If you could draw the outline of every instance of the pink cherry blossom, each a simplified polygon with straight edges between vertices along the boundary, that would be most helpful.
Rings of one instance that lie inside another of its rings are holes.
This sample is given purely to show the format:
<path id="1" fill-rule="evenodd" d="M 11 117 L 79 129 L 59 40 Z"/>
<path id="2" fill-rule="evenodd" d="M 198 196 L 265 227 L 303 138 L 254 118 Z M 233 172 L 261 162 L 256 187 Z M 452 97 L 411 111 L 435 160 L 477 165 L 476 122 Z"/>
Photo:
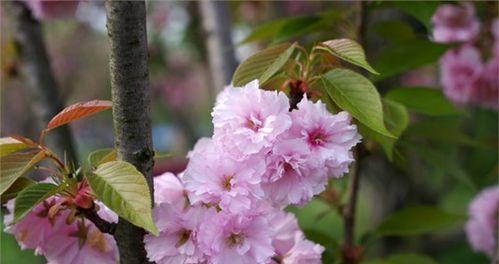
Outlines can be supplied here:
<path id="1" fill-rule="evenodd" d="M 263 159 L 250 159 L 243 162 L 237 162 L 229 157 L 212 142 L 205 141 L 202 145 L 196 145 L 196 147 L 190 154 L 191 158 L 182 179 L 189 193 L 189 198 L 192 204 L 196 204 L 200 202 L 210 204 L 217 204 L 223 209 L 229 210 L 233 212 L 238 212 L 250 208 L 253 198 L 262 198 L 263 192 L 260 187 L 261 177 L 265 169 L 265 165 Z"/>
<path id="2" fill-rule="evenodd" d="M 315 161 L 316 157 L 311 155 L 311 152 L 306 142 L 300 139 L 291 139 L 289 140 L 283 140 L 275 144 L 267 158 L 267 171 L 263 178 L 263 186 L 266 196 L 279 205 L 302 204 L 310 200 L 314 195 L 319 193 L 324 190 L 328 178 L 326 172 L 323 167 L 318 167 L 323 164 Z"/>
<path id="3" fill-rule="evenodd" d="M 178 204 L 182 206 L 185 204 L 185 192 L 184 187 L 179 178 L 172 173 L 166 171 L 164 174 L 154 177 L 154 200 L 156 204 L 168 203 L 173 204 Z"/>
<path id="4" fill-rule="evenodd" d="M 272 244 L 275 250 L 276 255 L 273 258 L 273 264 L 277 263 L 296 264 L 317 264 L 321 263 L 321 255 L 324 250 L 322 246 L 313 243 L 305 239 L 303 232 L 299 228 L 297 221 L 293 214 L 281 211 L 277 211 L 270 217 L 270 224 L 274 229 L 274 235 L 272 239 Z"/>
<path id="5" fill-rule="evenodd" d="M 228 263 L 237 264 L 251 264 L 268 263 L 274 254 L 271 242 L 272 231 L 270 228 L 267 218 L 260 214 L 249 215 L 235 214 L 231 214 L 224 211 L 218 212 L 212 208 L 204 215 L 203 223 L 199 229 L 198 237 L 200 248 L 209 257 L 209 263 L 216 264 L 224 264 Z"/>
<path id="6" fill-rule="evenodd" d="M 497 55 L 488 62 L 480 73 L 479 77 L 472 83 L 471 94 L 471 101 L 475 104 L 494 109 L 499 109 L 499 55 Z"/>
<path id="7" fill-rule="evenodd" d="M 37 19 L 65 19 L 74 17 L 74 16 L 80 2 L 76 0 L 69 1 L 49 0 L 25 0 L 25 1 Z"/>
<path id="8" fill-rule="evenodd" d="M 71 225 L 62 225 L 57 230 L 50 235 L 44 243 L 40 245 L 48 264 L 66 264 L 64 263 L 81 264 L 92 263 L 113 264 L 117 262 L 119 257 L 116 243 L 112 235 L 101 233 L 91 222 L 87 221 L 83 222 L 79 220 Z"/>
<path id="9" fill-rule="evenodd" d="M 318 264 L 322 263 L 321 258 L 322 253 L 325 249 L 321 245 L 315 244 L 308 240 L 304 239 L 303 234 L 295 233 L 295 238 L 293 247 L 286 253 L 282 259 L 281 263 L 286 264 Z"/>
<path id="10" fill-rule="evenodd" d="M 118 220 L 119 218 L 117 214 L 109 208 L 103 203 L 97 200 L 93 202 L 95 202 L 99 208 L 99 209 L 97 212 L 98 215 L 104 220 L 110 223 L 118 223 Z"/>
<path id="11" fill-rule="evenodd" d="M 493 186 L 495 187 L 490 187 L 482 191 L 471 203 L 469 207 L 469 219 L 465 226 L 465 230 L 469 241 L 472 247 L 476 251 L 483 252 L 492 258 L 497 253 L 497 231 L 499 208 L 499 186 Z"/>
<path id="12" fill-rule="evenodd" d="M 470 102 L 472 96 L 473 88 L 472 84 L 479 78 L 483 68 L 483 63 L 481 59 L 479 51 L 471 45 L 464 45 L 458 48 L 450 50 L 440 59 L 440 73 L 441 83 L 443 87 L 444 94 L 454 102 L 460 104 L 465 104 Z"/>
<path id="13" fill-rule="evenodd" d="M 190 263 L 201 263 L 204 257 L 197 245 L 197 229 L 205 209 L 198 207 L 181 208 L 167 203 L 163 203 L 153 209 L 154 218 L 160 232 L 159 236 L 147 234 L 144 239 L 145 246 L 149 260 L 159 264 Z"/>
<path id="14" fill-rule="evenodd" d="M 14 235 L 20 244 L 22 249 L 30 248 L 35 250 L 35 254 L 40 254 L 45 256 L 48 263 L 56 264 L 63 263 L 116 263 L 118 259 L 118 253 L 116 244 L 114 238 L 110 235 L 101 233 L 93 223 L 77 218 L 72 222 L 68 223 L 71 211 L 62 207 L 54 213 L 48 210 L 56 206 L 60 206 L 61 198 L 57 197 L 51 197 L 38 205 L 27 215 L 16 224 L 12 224 L 14 200 L 10 200 L 7 205 L 10 214 L 5 215 L 6 232 Z M 109 212 L 104 212 L 108 219 L 114 220 L 117 216 Z M 109 210 L 102 206 L 100 210 Z"/>
<path id="15" fill-rule="evenodd" d="M 443 4 L 439 6 L 432 18 L 432 21 L 434 26 L 433 33 L 433 37 L 435 41 L 444 43 L 455 42 L 468 42 L 473 40 L 478 34 L 480 30 L 480 24 L 475 15 L 475 10 L 473 4 L 469 3 L 463 3 L 458 5 L 452 4 Z"/>
<path id="16" fill-rule="evenodd" d="M 213 138 L 221 145 L 224 150 L 230 152 L 233 158 L 237 159 L 241 159 L 249 155 L 257 153 L 263 149 L 271 146 L 281 134 L 285 132 L 291 125 L 291 120 L 289 114 L 289 104 L 288 99 L 284 93 L 279 93 L 275 91 L 266 91 L 259 89 L 258 79 L 240 88 L 228 86 L 218 97 L 212 114 L 214 127 L 214 134 Z"/>
<path id="17" fill-rule="evenodd" d="M 351 148 L 357 144 L 361 138 L 355 125 L 351 124 L 351 118 L 349 114 L 344 111 L 334 115 L 329 112 L 323 102 L 319 101 L 315 103 L 304 98 L 298 105 L 298 110 L 292 111 L 293 125 L 290 131 L 293 135 L 302 139 L 306 142 L 312 154 L 311 155 L 316 157 L 319 161 L 324 163 L 328 170 L 328 174 L 335 177 L 339 177 L 348 171 L 348 166 L 353 160 Z"/>

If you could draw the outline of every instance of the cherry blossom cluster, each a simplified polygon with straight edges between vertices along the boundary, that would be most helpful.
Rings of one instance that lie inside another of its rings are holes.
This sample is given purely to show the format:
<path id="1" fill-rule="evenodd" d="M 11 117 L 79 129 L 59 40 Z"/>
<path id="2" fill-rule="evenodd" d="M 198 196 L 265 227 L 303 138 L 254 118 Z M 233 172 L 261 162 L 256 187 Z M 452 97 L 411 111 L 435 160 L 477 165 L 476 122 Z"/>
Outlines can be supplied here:
<path id="1" fill-rule="evenodd" d="M 4 214 L 5 232 L 13 234 L 20 245 L 22 249 L 33 249 L 37 255 L 43 255 L 49 264 L 62 264 L 67 263 L 78 264 L 93 263 L 114 264 L 118 262 L 118 249 L 115 240 L 112 235 L 103 233 L 90 221 L 75 215 L 76 211 L 74 205 L 84 208 L 93 203 L 89 186 L 83 183 L 79 189 L 77 194 L 72 198 L 57 196 L 52 196 L 38 205 L 21 220 L 13 225 L 13 212 L 15 199 L 8 200 L 6 206 L 10 214 Z M 97 214 L 104 220 L 110 223 L 118 223 L 118 216 L 99 201 L 95 201 L 98 208 Z"/>
<path id="2" fill-rule="evenodd" d="M 238 263 L 244 264 L 265 263 L 320 263 L 323 247 L 306 240 L 293 214 L 287 213 L 282 209 L 289 204 L 302 205 L 324 189 L 330 177 L 339 177 L 348 171 L 349 164 L 353 161 L 352 148 L 360 139 L 356 126 L 351 124 L 351 118 L 345 111 L 332 115 L 321 101 L 315 103 L 305 98 L 297 105 L 297 110 L 290 111 L 288 96 L 281 92 L 260 90 L 256 80 L 243 87 L 227 87 L 218 97 L 213 112 L 214 135 L 210 138 L 202 138 L 188 155 L 189 161 L 186 170 L 176 176 L 168 172 L 155 178 L 155 198 L 156 206 L 153 211 L 155 221 L 160 231 L 160 236 L 147 235 L 144 240 L 149 260 L 159 263 L 211 263 L 215 264 Z"/>
<path id="3" fill-rule="evenodd" d="M 481 52 L 476 46 L 481 25 L 476 16 L 473 4 L 469 3 L 462 3 L 457 5 L 453 4 L 446 4 L 440 5 L 432 19 L 434 25 L 433 38 L 436 42 L 445 43 L 462 43 L 461 45 L 446 52 L 440 61 L 440 80 L 444 90 L 445 95 L 453 101 L 459 104 L 475 104 L 495 109 L 499 108 L 499 101 L 498 103 L 499 92 L 499 19 L 495 19 L 491 26 L 491 32 L 494 39 L 494 43 L 492 49 L 492 55 L 488 62 L 483 62 Z"/>
<path id="4" fill-rule="evenodd" d="M 482 191 L 471 203 L 469 207 L 469 219 L 465 226 L 465 230 L 469 241 L 473 249 L 484 253 L 494 260 L 494 254 L 498 254 L 497 249 L 498 226 L 499 208 L 499 186 L 493 186 L 495 187 L 490 187 Z"/>

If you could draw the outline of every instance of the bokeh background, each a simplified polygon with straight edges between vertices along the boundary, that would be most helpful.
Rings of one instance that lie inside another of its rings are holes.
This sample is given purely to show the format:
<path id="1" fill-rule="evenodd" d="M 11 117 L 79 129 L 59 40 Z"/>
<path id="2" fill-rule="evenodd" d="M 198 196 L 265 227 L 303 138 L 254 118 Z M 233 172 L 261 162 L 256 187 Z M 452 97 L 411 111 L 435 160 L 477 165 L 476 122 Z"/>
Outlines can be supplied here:
<path id="1" fill-rule="evenodd" d="M 424 255 L 427 261 L 439 263 L 489 263 L 485 255 L 473 251 L 468 244 L 463 228 L 470 200 L 482 189 L 498 183 L 498 123 L 497 108 L 471 104 L 456 104 L 443 95 L 439 73 L 439 59 L 456 44 L 438 44 L 433 41 L 431 18 L 440 2 L 393 2 L 371 1 L 367 3 L 366 28 L 363 32 L 366 52 L 371 63 L 382 75 L 371 77 L 382 95 L 403 87 L 430 87 L 438 91 L 435 104 L 421 110 L 411 108 L 411 102 L 427 98 L 405 98 L 410 113 L 408 126 L 396 144 L 393 159 L 389 160 L 379 145 L 366 139 L 370 152 L 361 165 L 360 199 L 358 207 L 356 235 L 363 248 L 366 261 L 382 261 L 392 254 L 408 253 Z M 240 61 L 271 44 L 295 40 L 306 46 L 333 38 L 357 38 L 360 2 L 296 1 L 265 2 L 261 1 L 236 1 L 216 3 L 217 14 L 207 12 L 198 1 L 147 1 L 150 63 L 150 85 L 152 92 L 153 141 L 157 153 L 170 153 L 170 157 L 156 161 L 155 175 L 166 171 L 181 172 L 186 164 L 186 155 L 198 138 L 211 135 L 211 111 L 216 95 Z M 104 3 L 99 1 L 81 1 L 72 16 L 40 18 L 52 68 L 65 104 L 96 99 L 110 99 L 108 48 Z M 11 16 L 2 3 L 0 17 L 1 43 L 1 136 L 17 134 L 36 139 L 41 128 L 36 125 L 36 113 L 26 81 L 19 72 L 20 63 L 17 55 Z M 298 216 L 300 224 L 309 238 L 324 245 L 327 249 L 323 257 L 324 263 L 336 263 L 344 229 L 338 206 L 344 201 L 348 181 L 347 177 L 330 182 L 328 190 L 303 208 L 288 208 Z M 94 150 L 113 146 L 113 131 L 110 111 L 72 123 L 71 128 L 80 162 L 85 162 L 88 154 Z M 475 42 L 485 61 L 490 57 L 493 38 L 491 31 L 492 21 L 497 18 L 498 2 L 474 2 L 475 13 L 482 26 L 479 39 Z M 1 263 L 43 263 L 44 259 L 34 256 L 32 251 L 21 251 L 13 237 L 1 232 Z M 210 46 L 209 21 L 219 23 L 226 38 L 222 46 Z M 408 209 L 405 214 L 394 219 L 384 232 L 379 229 L 394 212 Z M 212 58 L 218 54 L 222 68 L 215 69 Z"/>

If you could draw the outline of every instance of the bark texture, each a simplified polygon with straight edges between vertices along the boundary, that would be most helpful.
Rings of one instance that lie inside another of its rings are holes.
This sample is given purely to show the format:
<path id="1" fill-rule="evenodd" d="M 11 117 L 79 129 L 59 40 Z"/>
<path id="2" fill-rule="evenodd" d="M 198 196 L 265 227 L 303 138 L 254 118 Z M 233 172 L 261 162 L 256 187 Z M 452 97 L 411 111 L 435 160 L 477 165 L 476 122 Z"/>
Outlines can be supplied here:
<path id="1" fill-rule="evenodd" d="M 152 145 L 150 113 L 150 93 L 148 82 L 148 60 L 145 1 L 106 1 L 107 19 L 107 25 L 110 47 L 110 67 L 113 109 L 113 118 L 115 138 L 115 146 L 119 159 L 132 163 L 146 178 L 151 191 L 151 199 L 153 199 L 152 171 L 154 154 Z M 121 263 L 147 263 L 146 253 L 143 242 L 144 230 L 129 223 L 121 218 L 116 229 L 115 236 L 119 249 Z"/>
<path id="2" fill-rule="evenodd" d="M 19 54 L 21 63 L 21 71 L 23 78 L 27 81 L 27 85 L 33 106 L 32 107 L 37 119 L 37 124 L 39 130 L 43 129 L 54 116 L 64 108 L 64 104 L 60 95 L 56 81 L 52 71 L 42 32 L 41 24 L 33 16 L 31 12 L 24 2 L 18 1 L 13 2 L 6 2 L 9 12 L 13 16 L 15 39 Z M 51 132 L 46 136 L 47 145 L 53 149 L 60 155 L 66 155 L 68 161 L 77 162 L 74 142 L 68 125 L 57 128 Z"/>
<path id="3" fill-rule="evenodd" d="M 231 32 L 231 20 L 229 8 L 229 2 L 225 1 L 215 1 L 207 0 L 205 1 L 200 1 L 199 4 L 200 11 L 202 18 L 202 23 L 205 39 L 209 64 L 215 92 L 216 93 L 224 88 L 224 86 L 230 83 L 232 79 L 232 76 L 238 64 L 235 55 Z"/>

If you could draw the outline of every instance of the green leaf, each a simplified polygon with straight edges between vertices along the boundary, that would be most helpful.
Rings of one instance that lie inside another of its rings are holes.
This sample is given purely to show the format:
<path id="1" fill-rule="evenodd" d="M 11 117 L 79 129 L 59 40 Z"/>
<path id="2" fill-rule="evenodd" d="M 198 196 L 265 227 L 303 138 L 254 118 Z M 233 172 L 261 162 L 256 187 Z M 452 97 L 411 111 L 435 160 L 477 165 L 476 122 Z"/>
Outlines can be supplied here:
<path id="1" fill-rule="evenodd" d="M 294 37 L 303 35 L 310 32 L 314 30 L 321 24 L 322 18 L 318 16 L 305 16 L 301 17 L 297 17 L 286 20 L 281 26 L 274 39 L 274 43 L 282 42 Z"/>
<path id="2" fill-rule="evenodd" d="M 404 105 L 398 103 L 387 99 L 383 99 L 384 121 L 385 124 L 388 129 L 394 136 L 399 137 L 402 133 L 407 127 L 409 123 L 409 115 L 407 110 Z M 360 126 L 360 131 L 363 136 L 370 138 L 379 143 L 386 155 L 389 161 L 393 161 L 394 150 L 394 146 L 396 139 L 385 136 L 364 126 Z"/>
<path id="3" fill-rule="evenodd" d="M 453 118 L 434 118 L 428 119 L 420 120 L 410 125 L 407 131 L 407 135 L 414 138 L 422 138 L 427 139 L 434 140 L 438 142 L 449 142 L 455 144 L 465 145 L 475 147 L 493 148 L 496 146 L 489 146 L 486 144 L 472 138 L 468 135 L 464 133 L 460 127 L 461 123 L 459 119 Z"/>
<path id="4" fill-rule="evenodd" d="M 409 143 L 404 141 L 404 146 L 407 150 L 412 152 L 416 154 L 426 163 L 432 166 L 436 170 L 440 170 L 444 172 L 448 175 L 453 177 L 457 180 L 463 183 L 473 190 L 477 188 L 475 184 L 471 179 L 467 172 L 463 169 L 461 164 L 457 161 L 456 156 L 452 156 L 452 153 L 443 152 L 429 146 L 418 143 Z"/>
<path id="5" fill-rule="evenodd" d="M 13 224 L 25 217 L 36 205 L 57 193 L 59 189 L 59 186 L 53 184 L 47 183 L 40 183 L 31 185 L 26 188 L 19 193 L 15 201 L 14 212 L 14 219 Z"/>
<path id="6" fill-rule="evenodd" d="M 428 30 L 432 28 L 431 18 L 434 14 L 437 8 L 440 3 L 437 1 L 434 2 L 430 1 L 413 1 L 409 2 L 403 1 L 394 1 L 389 3 L 390 4 L 399 9 L 414 17 L 423 23 Z"/>
<path id="7" fill-rule="evenodd" d="M 14 153 L 6 156 L 0 157 L 0 194 L 3 194 L 15 181 L 26 173 L 37 163 L 45 158 L 46 156 L 45 152 L 39 151 L 40 152 L 20 153 Z"/>
<path id="8" fill-rule="evenodd" d="M 236 70 L 233 77 L 233 85 L 238 87 L 246 84 L 256 79 L 259 80 L 260 85 L 262 85 L 274 75 L 284 66 L 291 56 L 296 47 L 296 44 L 285 43 L 268 48 L 251 56 L 240 64 Z"/>
<path id="9" fill-rule="evenodd" d="M 437 116 L 458 115 L 464 113 L 456 107 L 445 97 L 440 89 L 421 87 L 402 87 L 400 88 L 392 89 L 384 96 L 387 98 L 405 105 L 410 109 L 420 113 L 433 116 Z"/>
<path id="10" fill-rule="evenodd" d="M 382 259 L 362 262 L 362 264 L 438 264 L 435 260 L 428 256 L 419 254 L 407 253 L 403 253 L 405 254 L 398 254 L 392 255 L 386 259 Z"/>
<path id="11" fill-rule="evenodd" d="M 101 149 L 91 152 L 88 157 L 88 161 L 91 167 L 94 168 L 98 167 L 100 164 L 111 161 L 115 161 L 117 157 L 117 154 L 115 150 L 111 148 L 107 148 L 105 149 Z"/>
<path id="12" fill-rule="evenodd" d="M 376 23 L 372 26 L 372 30 L 378 34 L 385 39 L 387 39 L 396 44 L 400 43 L 405 41 L 406 42 L 415 38 L 414 30 L 412 28 L 408 23 L 396 20 L 392 20 L 390 21 L 381 21 Z"/>
<path id="13" fill-rule="evenodd" d="M 121 217 L 135 225 L 143 228 L 156 236 L 159 232 L 153 221 L 151 210 L 152 205 L 151 201 L 150 190 L 144 177 L 132 164 L 122 161 L 111 161 L 100 165 L 91 175 L 87 176 L 87 179 L 98 199 Z"/>
<path id="14" fill-rule="evenodd" d="M 35 183 L 36 182 L 32 180 L 24 177 L 20 177 L 1 195 L 0 199 L 2 203 L 14 198 L 18 195 L 18 193 L 28 186 L 29 186 Z"/>
<path id="15" fill-rule="evenodd" d="M 16 139 L 11 137 L 3 137 L 5 138 L 0 138 L 0 157 L 5 156 L 12 153 L 31 147 L 31 146 Z"/>
<path id="16" fill-rule="evenodd" d="M 271 39 L 275 36 L 276 36 L 279 31 L 282 27 L 283 25 L 286 21 L 286 19 L 280 19 L 278 20 L 274 20 L 259 26 L 242 41 L 241 40 L 240 44 L 244 44 L 260 40 L 264 40 Z"/>
<path id="17" fill-rule="evenodd" d="M 455 227 L 463 223 L 465 216 L 446 212 L 434 207 L 424 206 L 417 206 L 415 207 L 408 207 L 396 212 L 383 221 L 376 231 L 377 235 L 388 236 L 403 236 L 420 235 L 430 233 L 436 231 Z"/>
<path id="18" fill-rule="evenodd" d="M 403 72 L 436 62 L 450 46 L 448 45 L 435 43 L 425 40 L 411 40 L 400 44 L 399 44 L 392 48 L 386 49 L 380 54 L 374 62 L 374 67 L 382 74 L 372 78 L 377 81 L 390 77 Z"/>
<path id="19" fill-rule="evenodd" d="M 328 94 L 339 107 L 347 111 L 360 122 L 362 123 L 371 129 L 385 136 L 395 138 L 386 128 L 383 121 L 383 111 L 380 96 L 373 84 L 367 79 L 361 75 L 350 70 L 337 68 L 330 71 L 323 75 L 322 81 L 323 81 Z"/>
<path id="20" fill-rule="evenodd" d="M 360 44 L 353 40 L 347 39 L 336 39 L 323 42 L 317 48 L 326 50 L 330 52 L 334 55 L 348 62 L 363 68 L 374 74 L 380 74 L 370 66 L 366 59 L 365 55 L 364 50 Z"/>

